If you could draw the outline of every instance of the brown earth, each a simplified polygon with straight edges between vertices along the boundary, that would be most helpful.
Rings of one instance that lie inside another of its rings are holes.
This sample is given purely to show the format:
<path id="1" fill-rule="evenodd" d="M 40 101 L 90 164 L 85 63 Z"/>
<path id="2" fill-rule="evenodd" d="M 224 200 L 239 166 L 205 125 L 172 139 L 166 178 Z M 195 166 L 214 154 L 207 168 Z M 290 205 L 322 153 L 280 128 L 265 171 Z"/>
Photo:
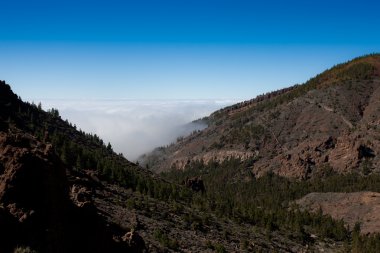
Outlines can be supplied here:
<path id="1" fill-rule="evenodd" d="M 320 210 L 325 214 L 331 215 L 333 218 L 338 220 L 342 219 L 352 230 L 358 221 L 361 225 L 361 232 L 364 234 L 380 233 L 380 219 L 379 215 L 380 211 L 380 193 L 374 192 L 355 192 L 353 193 L 310 193 L 296 202 L 301 208 L 306 209 L 312 212 L 317 212 Z"/>

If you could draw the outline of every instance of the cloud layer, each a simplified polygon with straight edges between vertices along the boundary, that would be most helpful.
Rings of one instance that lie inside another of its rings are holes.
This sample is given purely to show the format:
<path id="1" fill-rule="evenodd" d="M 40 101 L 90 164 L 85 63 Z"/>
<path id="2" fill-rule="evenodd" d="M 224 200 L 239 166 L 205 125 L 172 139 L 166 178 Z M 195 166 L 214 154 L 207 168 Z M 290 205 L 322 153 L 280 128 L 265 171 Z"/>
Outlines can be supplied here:
<path id="1" fill-rule="evenodd" d="M 41 100 L 43 109 L 58 108 L 63 119 L 67 119 L 81 129 L 85 131 L 99 135 L 106 142 L 110 142 L 116 152 L 121 153 L 130 160 L 135 161 L 141 155 L 159 146 L 163 146 L 175 141 L 178 136 L 186 135 L 197 129 L 204 127 L 198 124 L 187 124 L 192 121 L 208 115 L 214 111 L 223 107 L 238 102 L 233 100 L 171 100 L 167 101 L 161 100 Z"/>

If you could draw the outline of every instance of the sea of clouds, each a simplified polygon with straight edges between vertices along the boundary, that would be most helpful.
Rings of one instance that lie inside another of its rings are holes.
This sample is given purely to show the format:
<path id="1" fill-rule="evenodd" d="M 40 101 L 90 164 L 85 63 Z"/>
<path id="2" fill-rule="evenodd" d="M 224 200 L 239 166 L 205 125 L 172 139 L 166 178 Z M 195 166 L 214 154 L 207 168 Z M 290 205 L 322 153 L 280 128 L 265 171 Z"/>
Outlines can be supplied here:
<path id="1" fill-rule="evenodd" d="M 205 128 L 205 125 L 189 123 L 197 119 L 207 116 L 216 110 L 235 103 L 239 101 L 233 100 L 57 100 L 41 99 L 43 109 L 57 108 L 62 118 L 67 119 L 79 129 L 99 136 L 106 142 L 110 142 L 114 150 L 118 153 L 122 153 L 128 159 L 135 162 L 139 156 L 154 149 L 155 147 L 164 146 L 176 141 L 177 137 L 186 135 L 191 133 L 192 131 Z"/>

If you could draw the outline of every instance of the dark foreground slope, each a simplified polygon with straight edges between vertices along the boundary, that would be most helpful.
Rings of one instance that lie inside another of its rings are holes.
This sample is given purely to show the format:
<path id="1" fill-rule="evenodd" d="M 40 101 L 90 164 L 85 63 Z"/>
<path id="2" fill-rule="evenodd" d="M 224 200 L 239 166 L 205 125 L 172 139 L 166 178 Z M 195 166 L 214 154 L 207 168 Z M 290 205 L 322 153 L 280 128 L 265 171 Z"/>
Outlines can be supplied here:
<path id="1" fill-rule="evenodd" d="M 78 173 L 79 178 L 73 179 L 74 172 L 70 172 L 55 154 L 51 145 L 40 142 L 30 135 L 21 133 L 8 133 L 0 132 L 0 235 L 1 240 L 0 252 L 12 252 L 16 249 L 32 249 L 38 252 L 132 252 L 138 250 L 137 246 L 130 244 L 126 241 L 115 242 L 112 237 L 123 236 L 116 228 L 110 227 L 111 222 L 107 222 L 98 215 L 95 207 L 92 203 L 91 197 L 86 195 L 84 183 L 87 176 Z M 66 173 L 70 175 L 68 180 Z"/>
<path id="2" fill-rule="evenodd" d="M 225 108 L 214 113 L 205 120 L 209 122 L 209 127 L 202 131 L 183 139 L 179 142 L 166 148 L 160 148 L 142 158 L 142 164 L 148 164 L 153 171 L 167 171 L 172 168 L 183 169 L 192 162 L 199 161 L 206 163 L 213 161 L 221 162 L 228 158 L 237 158 L 248 162 L 250 171 L 256 176 L 260 176 L 270 171 L 283 176 L 302 179 L 307 179 L 320 174 L 327 168 L 339 173 L 358 172 L 365 174 L 379 171 L 380 165 L 380 104 L 380 55 L 372 55 L 358 58 L 346 63 L 338 65 L 313 78 L 306 83 L 263 95 L 251 100 Z"/>

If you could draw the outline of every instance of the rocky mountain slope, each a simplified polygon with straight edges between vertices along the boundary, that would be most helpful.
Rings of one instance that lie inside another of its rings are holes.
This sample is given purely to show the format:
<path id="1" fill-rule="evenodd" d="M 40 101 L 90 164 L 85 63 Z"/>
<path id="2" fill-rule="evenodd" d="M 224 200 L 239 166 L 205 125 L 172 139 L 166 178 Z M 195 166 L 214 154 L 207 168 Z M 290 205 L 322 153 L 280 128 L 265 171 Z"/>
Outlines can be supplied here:
<path id="1" fill-rule="evenodd" d="M 335 66 L 311 79 L 306 83 L 263 95 L 251 100 L 225 108 L 214 113 L 204 120 L 210 125 L 204 130 L 193 134 L 168 147 L 162 147 L 141 158 L 141 163 L 158 172 L 174 169 L 185 169 L 191 162 L 202 161 L 206 163 L 213 161 L 219 162 L 232 157 L 247 161 L 249 168 L 255 176 L 261 176 L 270 171 L 280 175 L 292 178 L 307 179 L 320 174 L 327 170 L 343 173 L 356 171 L 365 174 L 380 171 L 380 55 L 370 55 L 355 59 L 349 62 Z"/>
<path id="2" fill-rule="evenodd" d="M 343 247 L 342 243 L 337 243 L 330 239 L 317 240 L 311 245 L 306 245 L 303 241 L 293 237 L 283 230 L 276 230 L 271 233 L 248 222 L 231 220 L 194 206 L 192 199 L 201 197 L 200 192 L 196 197 L 184 187 L 169 183 L 148 174 L 141 168 L 135 167 L 136 172 L 145 175 L 145 181 L 140 181 L 137 189 L 120 182 L 116 179 L 111 180 L 101 170 L 81 169 L 62 161 L 52 143 L 46 141 L 48 133 L 40 139 L 15 126 L 9 121 L 4 123 L 0 135 L 0 252 L 122 252 L 250 252 L 254 251 L 301 252 L 308 248 L 316 250 L 323 249 L 332 252 Z M 166 196 L 164 191 L 168 191 L 167 186 L 175 192 Z M 24 123 L 18 121 L 20 128 Z M 106 155 L 117 156 L 108 152 Z M 76 133 L 80 139 L 81 133 Z"/>
<path id="3" fill-rule="evenodd" d="M 54 109 L 45 112 L 37 105 L 26 103 L 11 91 L 10 86 L 0 81 L 0 252 L 112 252 L 247 252 L 258 251 L 299 252 L 308 249 L 324 249 L 330 251 L 342 248 L 343 244 L 328 237 L 313 240 L 312 245 L 301 238 L 311 238 L 308 234 L 291 235 L 286 229 L 279 228 L 267 230 L 263 226 L 241 218 L 231 218 L 214 208 L 207 210 L 204 203 L 217 203 L 200 192 L 194 193 L 184 185 L 169 182 L 114 153 L 110 144 L 106 145 L 100 138 L 95 135 L 85 133 L 68 122 L 61 119 L 58 110 Z"/>
<path id="4" fill-rule="evenodd" d="M 0 252 L 10 252 L 18 246 L 26 246 L 40 252 L 166 252 L 165 247 L 162 247 L 160 241 L 168 248 L 176 251 L 181 249 L 187 252 L 204 252 L 213 245 L 225 246 L 230 251 L 240 247 L 239 240 L 240 234 L 249 233 L 249 228 L 228 221 L 221 223 L 212 216 L 208 217 L 207 224 L 202 225 L 202 221 L 196 226 L 204 226 L 201 233 L 194 230 L 192 222 L 202 215 L 179 203 L 175 208 L 168 203 L 136 193 L 122 187 L 99 180 L 95 172 L 89 171 L 81 173 L 66 169 L 64 165 L 54 153 L 51 145 L 42 143 L 30 135 L 19 133 L 15 134 L 0 132 L 0 163 L 1 167 L 0 186 L 0 230 L 2 241 L 0 248 Z M 265 236 L 258 232 L 255 241 L 259 244 L 256 248 L 290 247 L 295 251 L 301 250 L 303 246 L 280 237 L 275 244 L 268 244 Z M 223 230 L 235 232 L 228 239 L 223 236 Z M 137 229 L 145 239 L 146 243 L 142 237 L 136 233 Z"/>

